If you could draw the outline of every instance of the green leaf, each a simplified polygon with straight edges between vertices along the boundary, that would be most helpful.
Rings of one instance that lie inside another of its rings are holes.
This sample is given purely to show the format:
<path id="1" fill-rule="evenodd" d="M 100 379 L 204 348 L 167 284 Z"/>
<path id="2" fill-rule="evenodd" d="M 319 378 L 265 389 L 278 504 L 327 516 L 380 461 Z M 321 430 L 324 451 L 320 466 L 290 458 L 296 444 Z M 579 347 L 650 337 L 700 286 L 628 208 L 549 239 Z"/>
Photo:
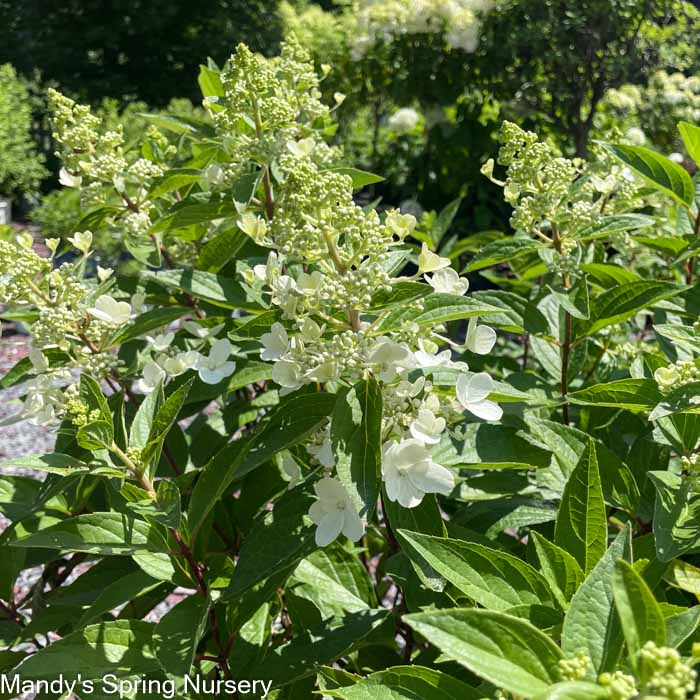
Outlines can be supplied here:
<path id="1" fill-rule="evenodd" d="M 382 394 L 378 382 L 372 377 L 360 381 L 337 399 L 332 417 L 331 436 L 335 458 L 337 476 L 346 489 L 361 516 L 369 518 L 374 510 L 379 493 L 381 456 L 382 426 Z"/>
<path id="2" fill-rule="evenodd" d="M 666 646 L 666 630 L 664 617 L 658 604 L 644 580 L 631 565 L 621 559 L 616 562 L 613 577 L 613 592 L 615 604 L 620 620 L 632 664 L 636 667 L 637 657 L 642 647 L 646 642 L 651 641 L 660 647 Z"/>
<path id="3" fill-rule="evenodd" d="M 161 384 L 145 396 L 138 409 L 131 424 L 129 432 L 129 447 L 141 450 L 146 447 L 156 414 L 163 400 L 162 389 Z"/>
<path id="4" fill-rule="evenodd" d="M 86 424 L 79 428 L 76 434 L 76 439 L 79 446 L 88 450 L 92 450 L 109 449 L 113 443 L 114 439 L 114 431 L 112 421 L 97 420 Z"/>
<path id="5" fill-rule="evenodd" d="M 652 379 L 635 379 L 629 378 L 596 385 L 568 394 L 570 401 L 577 404 L 601 406 L 616 408 L 622 408 L 632 411 L 650 411 L 663 397 L 656 382 Z"/>
<path id="6" fill-rule="evenodd" d="M 567 609 L 573 595 L 578 589 L 584 579 L 584 573 L 576 559 L 567 551 L 550 542 L 536 531 L 532 530 L 529 534 L 532 538 L 540 565 L 541 570 L 553 593 L 562 609 Z"/>
<path id="7" fill-rule="evenodd" d="M 378 606 L 369 574 L 356 555 L 349 553 L 338 542 L 332 545 L 318 550 L 299 562 L 293 573 L 291 585 L 295 595 L 309 600 L 319 609 L 322 619 L 335 616 L 341 616 L 345 611 L 352 612 Z"/>
<path id="8" fill-rule="evenodd" d="M 90 471 L 90 465 L 75 457 L 59 453 L 51 453 L 43 455 L 33 455 L 25 457 L 16 457 L 0 462 L 0 468 L 24 468 L 63 476 Z"/>
<path id="9" fill-rule="evenodd" d="M 238 228 L 227 228 L 206 242 L 200 250 L 196 266 L 198 270 L 209 272 L 217 272 L 241 251 L 244 245 L 251 239 Z"/>
<path id="10" fill-rule="evenodd" d="M 610 696 L 610 692 L 608 688 L 602 686 L 594 683 L 583 681 L 564 681 L 553 685 L 545 692 L 534 697 L 533 700 L 609 700 Z"/>
<path id="11" fill-rule="evenodd" d="M 639 280 L 640 278 L 636 273 L 613 264 L 599 263 L 582 263 L 580 268 L 589 278 L 593 280 L 599 285 L 607 289 Z"/>
<path id="12" fill-rule="evenodd" d="M 600 673 L 613 670 L 616 666 L 623 644 L 622 633 L 613 602 L 613 574 L 616 561 L 620 559 L 631 561 L 631 535 L 629 527 L 619 533 L 605 554 L 575 593 L 565 617 L 562 630 L 562 650 L 568 656 L 573 656 L 581 650 L 585 650 L 591 658 L 596 675 Z"/>
<path id="13" fill-rule="evenodd" d="M 185 186 L 197 182 L 202 176 L 201 170 L 186 168 L 171 168 L 162 176 L 154 180 L 148 193 L 148 199 L 155 199 Z"/>
<path id="14" fill-rule="evenodd" d="M 503 611 L 515 606 L 540 604 L 554 606 L 553 597 L 545 578 L 529 565 L 516 556 L 467 541 L 435 537 L 399 529 L 398 534 L 402 547 L 407 548 L 410 557 L 419 556 L 446 579 L 478 604 L 490 609 Z"/>
<path id="15" fill-rule="evenodd" d="M 677 648 L 691 636 L 696 630 L 700 622 L 700 605 L 697 605 L 679 614 L 671 616 L 665 619 L 666 629 L 667 645 L 673 648 Z"/>
<path id="16" fill-rule="evenodd" d="M 142 552 L 167 552 L 167 546 L 161 534 L 147 523 L 116 512 L 103 512 L 80 515 L 57 523 L 9 543 L 13 546 L 22 547 L 31 547 L 112 555 L 128 554 Z"/>
<path id="17" fill-rule="evenodd" d="M 106 675 L 111 673 L 121 677 L 151 673 L 158 670 L 158 663 L 153 654 L 151 643 L 154 624 L 136 620 L 118 620 L 93 625 L 77 631 L 51 644 L 25 659 L 8 677 L 10 683 L 15 675 L 24 681 L 54 680 L 61 674 L 65 680 L 74 680 L 81 676 L 83 680 L 100 680 Z"/>
<path id="18" fill-rule="evenodd" d="M 207 66 L 200 64 L 200 71 L 198 77 L 198 81 L 203 97 L 224 97 L 224 92 L 223 87 L 221 82 L 220 73 Z"/>
<path id="19" fill-rule="evenodd" d="M 418 310 L 410 303 L 396 309 L 392 309 L 377 329 L 377 333 L 384 333 L 398 329 L 407 321 L 415 322 L 420 326 L 432 326 L 439 323 L 476 317 L 493 313 L 498 313 L 499 309 L 485 303 L 477 301 L 472 298 L 449 294 L 433 293 L 418 302 L 421 306 Z"/>
<path id="20" fill-rule="evenodd" d="M 246 537 L 240 550 L 238 561 L 225 596 L 231 598 L 239 596 L 260 582 L 289 567 L 307 556 L 317 548 L 314 537 L 315 530 L 307 514 L 311 505 L 315 500 L 303 484 L 284 494 L 274 505 L 272 510 L 259 517 Z"/>
<path id="21" fill-rule="evenodd" d="M 195 378 L 191 377 L 171 393 L 159 407 L 151 426 L 147 442 L 142 452 L 142 459 L 144 463 L 148 463 L 154 455 L 158 455 L 165 439 L 175 422 L 186 400 Z"/>
<path id="22" fill-rule="evenodd" d="M 229 201 L 189 204 L 179 203 L 172 207 L 169 213 L 157 220 L 151 227 L 151 232 L 168 232 L 210 222 L 219 219 L 230 217 L 236 214 L 235 206 Z"/>
<path id="23" fill-rule="evenodd" d="M 247 300 L 244 289 L 236 280 L 226 277 L 207 272 L 177 269 L 152 272 L 147 272 L 142 275 L 145 280 L 151 280 L 162 286 L 182 291 L 192 296 L 226 308 L 235 308 L 255 312 L 260 311 L 260 307 L 256 304 Z"/>
<path id="24" fill-rule="evenodd" d="M 510 692 L 528 697 L 546 690 L 549 685 L 559 680 L 558 662 L 563 656 L 558 647 L 550 638 L 527 621 L 499 612 L 471 609 L 449 609 L 406 615 L 403 619 L 412 628 L 440 650 L 447 658 L 455 660 L 483 679 Z"/>
<path id="25" fill-rule="evenodd" d="M 661 471 L 651 471 L 648 475 L 656 490 L 653 524 L 657 558 L 662 562 L 667 562 L 689 551 L 700 549 L 700 494 L 694 491 L 691 481 L 671 472 Z"/>
<path id="26" fill-rule="evenodd" d="M 678 128 L 688 153 L 694 161 L 696 165 L 700 165 L 700 128 L 696 125 L 683 121 L 678 124 Z"/>
<path id="27" fill-rule="evenodd" d="M 564 489 L 555 528 L 555 544 L 571 553 L 581 566 L 584 573 L 588 574 L 604 554 L 607 544 L 607 518 L 601 483 L 595 444 L 591 438 L 587 447 L 569 478 Z"/>
<path id="28" fill-rule="evenodd" d="M 161 585 L 160 581 L 155 580 L 142 571 L 138 570 L 129 573 L 112 581 L 105 586 L 94 601 L 78 621 L 76 627 L 83 627 L 95 622 L 116 608 Z"/>
<path id="29" fill-rule="evenodd" d="M 333 618 L 314 628 L 302 630 L 289 642 L 271 651 L 260 664 L 253 667 L 249 672 L 250 678 L 262 678 L 273 683 L 273 688 L 285 685 L 316 672 L 319 666 L 331 663 L 362 644 L 369 637 L 387 620 L 390 614 L 389 610 L 380 609 L 376 610 L 364 610 L 353 613 L 348 613 L 342 618 Z"/>
<path id="30" fill-rule="evenodd" d="M 367 185 L 384 181 L 385 178 L 375 174 L 352 167 L 338 167 L 332 168 L 332 172 L 349 176 L 352 181 L 353 189 L 357 190 Z"/>
<path id="31" fill-rule="evenodd" d="M 603 216 L 594 223 L 576 232 L 574 236 L 577 240 L 591 240 L 606 237 L 620 232 L 650 227 L 655 224 L 655 219 L 645 215 L 633 213 L 626 213 L 607 216 Z"/>
<path id="32" fill-rule="evenodd" d="M 435 247 L 439 246 L 442 240 L 452 224 L 456 216 L 462 201 L 464 197 L 458 197 L 450 202 L 440 211 L 433 224 L 431 231 L 431 237 Z"/>
<path id="33" fill-rule="evenodd" d="M 669 159 L 649 149 L 639 146 L 603 144 L 606 149 L 614 156 L 628 165 L 652 185 L 671 196 L 679 203 L 690 207 L 694 199 L 694 188 L 692 180 L 686 170 Z"/>
<path id="34" fill-rule="evenodd" d="M 111 338 L 109 346 L 111 347 L 121 344 L 150 332 L 154 330 L 162 328 L 181 318 L 185 314 L 192 313 L 192 307 L 176 306 L 167 306 L 154 308 L 147 311 L 133 319 L 130 324 L 122 328 Z"/>
<path id="35" fill-rule="evenodd" d="M 500 263 L 507 262 L 537 250 L 542 247 L 541 243 L 531 238 L 509 238 L 491 242 L 486 245 L 477 253 L 464 270 L 464 272 L 471 272 L 487 268 Z"/>
<path id="36" fill-rule="evenodd" d="M 678 295 L 683 291 L 684 287 L 665 282 L 650 280 L 639 280 L 608 289 L 597 297 L 591 304 L 589 321 L 580 321 L 576 324 L 575 333 L 576 337 L 589 336 L 608 326 L 616 324 L 631 318 L 641 311 L 652 307 L 659 302 Z"/>
<path id="37" fill-rule="evenodd" d="M 314 432 L 333 411 L 336 396 L 324 393 L 291 395 L 280 403 L 262 423 L 257 431 L 249 437 L 234 441 L 220 450 L 204 468 L 198 479 L 191 497 L 189 507 L 189 524 L 193 534 L 199 529 L 210 511 L 231 485 L 281 451 L 302 442 L 310 433 Z"/>
<path id="38" fill-rule="evenodd" d="M 153 633 L 153 644 L 156 656 L 162 668 L 167 674 L 180 678 L 189 674 L 193 665 L 198 644 L 205 631 L 210 604 L 208 599 L 199 595 L 193 595 L 184 599 L 169 611 L 158 623 Z"/>
<path id="39" fill-rule="evenodd" d="M 437 670 L 415 665 L 413 666 L 396 666 L 374 673 L 348 687 L 325 692 L 324 695 L 351 700 L 415 700 L 422 697 L 431 700 L 478 700 L 483 696 L 477 690 L 450 676 Z"/>

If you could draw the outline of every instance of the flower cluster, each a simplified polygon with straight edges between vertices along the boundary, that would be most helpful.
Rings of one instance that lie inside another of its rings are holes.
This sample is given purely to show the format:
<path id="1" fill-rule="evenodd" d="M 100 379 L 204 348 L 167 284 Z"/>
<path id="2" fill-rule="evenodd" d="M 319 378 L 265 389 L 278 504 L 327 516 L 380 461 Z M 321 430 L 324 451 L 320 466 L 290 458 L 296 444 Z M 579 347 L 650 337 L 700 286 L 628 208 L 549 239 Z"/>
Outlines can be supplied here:
<path id="1" fill-rule="evenodd" d="M 661 367 L 655 370 L 654 374 L 654 378 L 660 390 L 664 392 L 668 392 L 690 383 L 700 381 L 700 365 L 698 361 L 690 360 L 680 360 L 665 367 Z"/>
<path id="2" fill-rule="evenodd" d="M 506 167 L 506 177 L 504 181 L 494 178 L 494 159 L 488 159 L 481 172 L 494 183 L 503 187 L 505 198 L 514 210 L 510 222 L 515 230 L 536 236 L 550 244 L 562 259 L 552 261 L 554 266 L 560 265 L 566 273 L 576 272 L 565 260 L 580 248 L 576 238 L 577 232 L 595 223 L 603 213 L 614 213 L 618 205 L 623 208 L 637 189 L 633 177 L 625 175 L 620 167 L 604 160 L 592 166 L 579 159 L 569 159 L 561 156 L 551 144 L 539 141 L 536 134 L 524 130 L 512 123 L 505 121 L 502 125 L 499 136 L 501 146 L 497 160 L 498 164 Z"/>
<path id="3" fill-rule="evenodd" d="M 639 658 L 641 685 L 644 691 L 649 694 L 673 700 L 684 700 L 689 693 L 695 690 L 697 672 L 684 662 L 680 654 L 676 649 L 665 647 L 659 647 L 653 642 L 649 641 L 642 647 Z"/>
<path id="4" fill-rule="evenodd" d="M 700 76 L 687 76 L 681 73 L 668 73 L 664 71 L 656 71 L 649 79 L 647 85 L 624 85 L 617 89 L 610 89 L 603 100 L 598 121 L 604 121 L 607 116 L 613 124 L 625 124 L 624 136 L 628 141 L 641 145 L 650 140 L 655 146 L 675 152 L 675 148 L 679 145 L 676 125 L 681 121 L 696 123 L 700 120 Z"/>
<path id="5" fill-rule="evenodd" d="M 382 0 L 378 2 L 370 0 L 361 0 L 357 5 L 354 12 L 357 24 L 357 32 L 352 40 L 353 58 L 359 60 L 379 41 L 389 42 L 404 35 L 443 33 L 447 46 L 472 53 L 478 48 L 481 18 L 495 6 L 494 0 Z"/>
<path id="6" fill-rule="evenodd" d="M 380 382 L 384 409 L 382 427 L 382 474 L 389 499 L 409 508 L 419 505 L 426 493 L 449 493 L 456 484 L 452 473 L 433 459 L 432 449 L 466 410 L 486 420 L 499 420 L 502 410 L 489 399 L 494 384 L 487 373 L 470 373 L 464 361 L 455 361 L 440 324 L 422 325 L 405 320 L 396 327 L 388 324 L 388 312 L 380 310 L 380 298 L 389 298 L 397 285 L 423 281 L 423 293 L 407 302 L 416 315 L 424 309 L 425 295 L 431 292 L 462 296 L 469 283 L 450 267 L 450 261 L 432 252 L 425 244 L 417 258 L 418 272 L 410 278 L 392 277 L 392 261 L 407 254 L 405 243 L 418 224 L 413 216 L 394 210 L 383 213 L 362 208 L 354 201 L 352 177 L 331 165 L 321 129 L 329 111 L 319 101 L 318 82 L 303 51 L 294 40 L 283 47 L 281 59 L 262 59 L 240 46 L 223 71 L 224 98 L 211 105 L 216 127 L 231 146 L 231 161 L 238 168 L 253 159 L 264 182 L 265 201 L 239 206 L 238 228 L 269 253 L 265 262 L 242 271 L 243 280 L 256 298 L 264 298 L 279 317 L 261 337 L 261 359 L 274 363 L 271 376 L 284 396 L 312 383 L 335 392 L 371 375 Z M 328 425 L 307 445 L 311 459 L 327 473 L 316 485 L 317 501 L 309 515 L 317 525 L 317 542 L 327 544 L 341 533 L 358 540 L 363 530 L 357 512 L 342 484 L 331 476 L 335 464 Z M 456 349 L 487 355 L 497 341 L 494 330 L 470 321 L 465 344 Z M 432 373 L 451 371 L 457 390 L 447 391 L 430 380 Z M 284 470 L 295 480 L 296 469 Z"/>

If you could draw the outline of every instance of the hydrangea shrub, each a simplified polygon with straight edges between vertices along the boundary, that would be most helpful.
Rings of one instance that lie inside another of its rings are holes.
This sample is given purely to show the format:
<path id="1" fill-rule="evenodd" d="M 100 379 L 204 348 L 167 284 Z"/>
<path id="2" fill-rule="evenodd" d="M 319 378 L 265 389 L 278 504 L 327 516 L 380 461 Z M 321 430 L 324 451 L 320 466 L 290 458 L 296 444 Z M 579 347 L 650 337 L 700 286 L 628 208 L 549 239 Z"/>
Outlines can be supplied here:
<path id="1" fill-rule="evenodd" d="M 11 693 L 59 674 L 77 684 L 76 695 L 107 694 L 106 675 L 122 681 L 123 697 L 141 698 L 167 682 L 180 697 L 377 698 L 686 698 L 696 691 L 698 501 L 697 494 L 700 376 L 695 258 L 700 227 L 695 184 L 683 167 L 641 146 L 602 143 L 589 162 L 564 157 L 536 135 L 506 121 L 500 132 L 501 149 L 483 168 L 512 208 L 512 235 L 490 232 L 445 243 L 455 210 L 417 220 L 409 212 L 360 205 L 356 194 L 380 177 L 348 166 L 333 139 L 342 98 L 327 106 L 306 51 L 292 37 L 272 60 L 239 46 L 221 71 L 208 65 L 199 74 L 207 117 L 155 115 L 135 148 L 85 107 L 54 91 L 50 95 L 63 186 L 78 189 L 85 213 L 69 244 L 50 238 L 42 255 L 26 233 L 0 239 L 0 301 L 31 329 L 32 351 L 0 380 L 0 387 L 23 386 L 16 418 L 56 427 L 56 452 L 4 462 L 0 503 L 11 524 L 0 536 L 0 635 L 8 650 L 0 659 Z M 93 264 L 94 242 L 107 231 L 120 238 L 142 270 L 135 278 Z M 14 596 L 16 576 L 36 565 L 43 571 L 28 597 Z M 700 128 L 684 122 L 679 130 L 689 154 L 700 162 Z M 469 290 L 477 273 L 491 284 L 485 291 Z"/>

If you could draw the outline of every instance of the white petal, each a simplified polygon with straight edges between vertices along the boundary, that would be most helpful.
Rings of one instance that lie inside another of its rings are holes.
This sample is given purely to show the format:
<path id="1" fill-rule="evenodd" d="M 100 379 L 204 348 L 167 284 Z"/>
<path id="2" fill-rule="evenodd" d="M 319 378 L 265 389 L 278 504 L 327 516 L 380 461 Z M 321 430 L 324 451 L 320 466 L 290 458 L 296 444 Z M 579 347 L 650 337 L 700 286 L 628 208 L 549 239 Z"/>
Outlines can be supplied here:
<path id="1" fill-rule="evenodd" d="M 468 404 L 466 407 L 467 410 L 476 416 L 484 420 L 493 421 L 500 420 L 503 414 L 502 408 L 495 402 L 488 400 L 484 400 L 482 401 Z"/>
<path id="2" fill-rule="evenodd" d="M 496 342 L 497 336 L 495 330 L 487 326 L 477 326 L 468 349 L 477 354 L 482 355 L 488 354 L 493 348 Z"/>
<path id="3" fill-rule="evenodd" d="M 350 541 L 355 542 L 361 539 L 361 538 L 364 533 L 364 525 L 359 515 L 354 510 L 349 508 L 344 511 L 344 522 L 342 530 L 343 533 Z"/>
<path id="4" fill-rule="evenodd" d="M 314 523 L 318 525 L 326 512 L 326 511 L 321 500 L 313 502 L 309 509 L 308 514 Z"/>
<path id="5" fill-rule="evenodd" d="M 464 405 L 475 403 L 486 399 L 493 389 L 493 381 L 489 374 L 483 372 L 475 374 L 466 374 L 459 377 L 456 389 L 457 396 L 460 401 Z"/>
<path id="6" fill-rule="evenodd" d="M 208 357 L 217 365 L 223 363 L 230 355 L 232 348 L 231 342 L 227 339 L 219 339 L 213 344 Z"/>
<path id="7" fill-rule="evenodd" d="M 341 532 L 343 528 L 345 517 L 342 511 L 335 510 L 323 516 L 317 527 L 315 535 L 315 541 L 318 547 L 325 547 L 336 539 Z"/>
<path id="8" fill-rule="evenodd" d="M 445 495 L 449 495 L 454 488 L 455 484 L 455 479 L 453 473 L 446 468 L 430 460 L 420 465 L 420 469 L 415 469 L 408 472 L 408 478 L 415 487 L 427 493 L 439 493 Z"/>

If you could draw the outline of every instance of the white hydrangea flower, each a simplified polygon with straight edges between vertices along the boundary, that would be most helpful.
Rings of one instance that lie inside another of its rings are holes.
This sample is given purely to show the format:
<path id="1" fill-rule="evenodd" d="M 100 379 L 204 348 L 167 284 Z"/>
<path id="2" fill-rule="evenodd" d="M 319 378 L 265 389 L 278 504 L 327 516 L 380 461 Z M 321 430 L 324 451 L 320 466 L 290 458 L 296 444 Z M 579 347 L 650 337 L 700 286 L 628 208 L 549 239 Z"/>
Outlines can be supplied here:
<path id="1" fill-rule="evenodd" d="M 410 438 L 397 442 L 392 440 L 384 444 L 382 458 L 382 474 L 388 498 L 392 501 L 398 501 L 403 507 L 412 508 L 420 505 L 426 493 L 439 493 L 447 496 L 454 488 L 455 480 L 451 471 L 433 461 L 429 450 L 420 439 Z"/>
<path id="2" fill-rule="evenodd" d="M 478 325 L 477 317 L 472 317 L 469 322 L 465 344 L 467 349 L 476 354 L 482 355 L 486 355 L 492 350 L 496 343 L 497 335 L 494 329 L 488 326 Z"/>
<path id="3" fill-rule="evenodd" d="M 72 237 L 68 237 L 68 239 L 75 248 L 86 254 L 89 252 L 93 239 L 93 235 L 91 231 L 87 230 L 83 232 L 76 232 Z"/>
<path id="4" fill-rule="evenodd" d="M 282 387 L 281 395 L 285 395 L 303 386 L 302 369 L 299 363 L 289 360 L 281 360 L 276 362 L 272 369 L 272 380 Z"/>
<path id="5" fill-rule="evenodd" d="M 436 270 L 432 276 L 426 276 L 425 278 L 429 285 L 438 293 L 446 293 L 460 295 L 464 295 L 467 291 L 469 287 L 469 282 L 467 278 L 460 277 L 456 270 L 450 267 L 446 267 L 442 269 Z"/>
<path id="6" fill-rule="evenodd" d="M 287 149 L 297 158 L 303 158 L 311 155 L 315 147 L 315 142 L 313 138 L 309 137 L 294 141 L 289 141 L 287 144 Z"/>
<path id="7" fill-rule="evenodd" d="M 104 268 L 97 264 L 97 275 L 100 282 L 103 283 L 112 276 L 113 272 L 113 268 Z"/>
<path id="8" fill-rule="evenodd" d="M 385 224 L 401 241 L 408 235 L 412 233 L 417 225 L 417 221 L 414 215 L 410 214 L 402 214 L 398 209 L 393 209 L 386 214 Z"/>
<path id="9" fill-rule="evenodd" d="M 440 437 L 446 427 L 446 422 L 444 418 L 440 417 L 436 417 L 432 410 L 428 408 L 420 408 L 416 420 L 411 423 L 409 430 L 412 436 L 416 439 L 426 444 L 436 444 L 440 442 Z"/>
<path id="10" fill-rule="evenodd" d="M 306 373 L 305 377 L 313 381 L 323 383 L 336 380 L 340 376 L 340 371 L 337 363 L 331 360 L 318 365 Z"/>
<path id="11" fill-rule="evenodd" d="M 421 252 L 418 258 L 419 270 L 419 274 L 429 273 L 449 267 L 451 263 L 448 258 L 444 258 L 435 253 L 430 250 L 424 241 L 422 244 Z"/>
<path id="12" fill-rule="evenodd" d="M 418 124 L 420 117 L 419 113 L 414 109 L 409 107 L 405 107 L 398 110 L 389 118 L 388 123 L 391 128 L 399 132 L 405 132 L 414 129 Z"/>
<path id="13" fill-rule="evenodd" d="M 115 327 L 126 324 L 130 319 L 132 311 L 131 305 L 127 302 L 115 300 L 111 295 L 100 295 L 95 303 L 95 306 L 88 309 L 88 313 L 95 318 Z"/>
<path id="14" fill-rule="evenodd" d="M 350 540 L 354 542 L 360 540 L 364 532 L 364 525 L 343 485 L 335 479 L 330 477 L 325 477 L 314 485 L 317 500 L 310 507 L 309 516 L 317 526 L 315 537 L 316 544 L 321 547 L 326 546 L 332 542 L 342 533 Z"/>
<path id="15" fill-rule="evenodd" d="M 231 342 L 227 339 L 219 339 L 212 346 L 208 356 L 199 355 L 196 366 L 200 379 L 207 384 L 217 384 L 234 372 L 236 366 L 235 362 L 227 360 L 232 350 Z"/>
<path id="16" fill-rule="evenodd" d="M 165 358 L 162 362 L 162 367 L 168 375 L 172 377 L 180 375 L 187 371 L 196 367 L 200 360 L 200 354 L 196 351 L 186 351 L 178 354 L 172 357 Z"/>
<path id="17" fill-rule="evenodd" d="M 214 338 L 224 326 L 226 324 L 218 324 L 211 327 L 203 326 L 196 322 L 196 321 L 184 321 L 183 328 L 196 337 L 203 340 Z"/>
<path id="18" fill-rule="evenodd" d="M 238 228 L 252 238 L 255 242 L 259 244 L 264 242 L 267 231 L 267 224 L 265 220 L 251 212 L 245 212 L 237 222 Z"/>
<path id="19" fill-rule="evenodd" d="M 378 366 L 378 376 L 381 381 L 392 381 L 400 370 L 412 367 L 414 364 L 411 351 L 405 344 L 400 344 L 385 336 L 383 336 L 377 339 L 370 351 L 369 356 L 369 363 Z"/>
<path id="20" fill-rule="evenodd" d="M 289 350 L 289 338 L 286 330 L 281 323 L 275 322 L 271 327 L 270 332 L 266 333 L 261 336 L 261 342 L 264 347 L 260 354 L 261 359 L 265 361 L 274 361 L 279 359 Z"/>
<path id="21" fill-rule="evenodd" d="M 156 352 L 163 352 L 170 346 L 173 341 L 175 336 L 173 332 L 167 332 L 153 336 L 146 336 L 147 341 Z"/>
<path id="22" fill-rule="evenodd" d="M 451 352 L 448 348 L 438 353 L 439 348 L 435 343 L 421 339 L 418 341 L 419 349 L 413 353 L 417 366 L 421 368 L 447 367 L 451 367 L 456 363 L 452 363 Z"/>
<path id="23" fill-rule="evenodd" d="M 76 188 L 81 186 L 82 180 L 81 176 L 74 175 L 67 171 L 66 168 L 62 167 L 59 172 L 59 183 L 65 187 Z"/>
<path id="24" fill-rule="evenodd" d="M 141 378 L 136 384 L 136 389 L 138 393 L 147 394 L 151 392 L 160 382 L 164 381 L 166 377 L 166 373 L 164 369 L 160 367 L 155 361 L 149 361 L 144 365 Z"/>
<path id="25" fill-rule="evenodd" d="M 470 373 L 461 375 L 457 380 L 456 389 L 457 398 L 464 408 L 474 415 L 484 420 L 500 420 L 503 412 L 500 406 L 487 398 L 493 390 L 493 381 L 489 374 L 483 372 L 474 374 Z"/>

